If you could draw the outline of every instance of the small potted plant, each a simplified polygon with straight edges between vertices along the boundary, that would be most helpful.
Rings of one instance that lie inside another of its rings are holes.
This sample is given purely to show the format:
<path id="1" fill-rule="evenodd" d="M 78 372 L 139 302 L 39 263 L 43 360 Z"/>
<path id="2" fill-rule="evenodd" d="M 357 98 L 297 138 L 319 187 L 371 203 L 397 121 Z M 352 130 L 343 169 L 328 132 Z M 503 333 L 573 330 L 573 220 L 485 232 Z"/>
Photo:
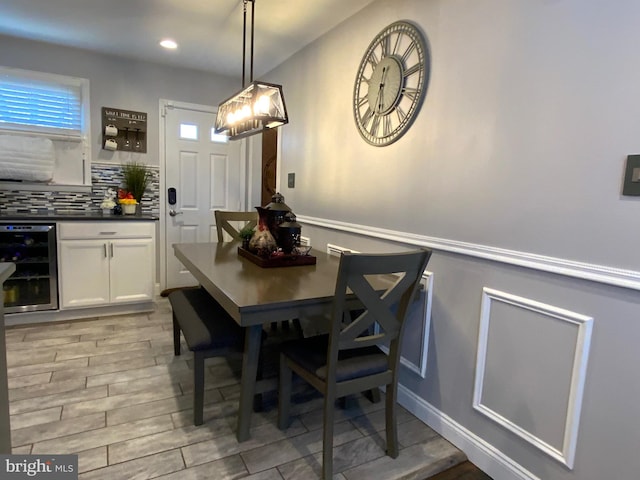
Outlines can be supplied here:
<path id="1" fill-rule="evenodd" d="M 118 189 L 118 202 L 121 206 L 124 214 L 131 215 L 136 213 L 136 207 L 138 203 L 131 192 L 129 192 L 123 189 Z"/>
<path id="2" fill-rule="evenodd" d="M 131 194 L 138 204 L 140 203 L 143 196 L 151 179 L 151 173 L 145 165 L 135 162 L 130 162 L 123 165 L 122 169 L 123 175 L 123 186 L 125 191 Z"/>
<path id="3" fill-rule="evenodd" d="M 116 205 L 115 199 L 116 193 L 114 189 L 108 188 L 105 193 L 104 198 L 102 201 L 100 206 L 102 210 L 103 215 L 107 215 L 111 214 L 113 209 Z"/>
<path id="4" fill-rule="evenodd" d="M 255 232 L 254 227 L 249 226 L 245 226 L 245 227 L 241 229 L 238 233 L 238 234 L 242 241 L 242 248 L 247 249 L 248 249 L 250 239 L 251 239 Z"/>

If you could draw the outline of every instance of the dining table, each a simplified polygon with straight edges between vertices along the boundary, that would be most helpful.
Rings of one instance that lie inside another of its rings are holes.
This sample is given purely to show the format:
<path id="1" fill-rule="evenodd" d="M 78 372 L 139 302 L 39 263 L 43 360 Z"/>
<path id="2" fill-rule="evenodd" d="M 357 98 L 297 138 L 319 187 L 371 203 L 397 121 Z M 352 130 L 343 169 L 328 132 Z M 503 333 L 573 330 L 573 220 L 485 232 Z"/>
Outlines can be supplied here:
<path id="1" fill-rule="evenodd" d="M 256 392 L 258 365 L 263 326 L 275 322 L 312 317 L 328 313 L 333 299 L 339 265 L 339 257 L 313 249 L 308 254 L 316 257 L 315 265 L 300 265 L 265 268 L 240 255 L 237 241 L 216 243 L 181 243 L 173 245 L 175 256 L 195 278 L 199 283 L 226 311 L 240 326 L 245 327 L 245 340 L 243 354 L 237 429 L 236 433 L 238 441 L 244 441 L 250 438 L 250 426 L 253 407 L 253 398 Z"/>

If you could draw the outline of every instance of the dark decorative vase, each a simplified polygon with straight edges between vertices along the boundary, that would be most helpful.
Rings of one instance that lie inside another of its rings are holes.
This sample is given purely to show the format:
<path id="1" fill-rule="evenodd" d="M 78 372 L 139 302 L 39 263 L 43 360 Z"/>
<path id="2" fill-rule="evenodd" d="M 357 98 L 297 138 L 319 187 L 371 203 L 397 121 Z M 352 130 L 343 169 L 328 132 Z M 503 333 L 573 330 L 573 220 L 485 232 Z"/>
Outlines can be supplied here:
<path id="1" fill-rule="evenodd" d="M 285 254 L 290 254 L 296 246 L 300 245 L 301 225 L 296 220 L 296 218 L 292 211 L 285 214 L 285 220 L 278 227 L 278 244 L 282 249 Z"/>
<path id="2" fill-rule="evenodd" d="M 268 210 L 262 207 L 256 207 L 259 215 L 259 221 L 255 231 L 249 242 L 249 251 L 263 257 L 268 257 L 273 251 L 277 250 L 277 245 L 275 240 L 268 227 L 268 218 L 267 214 Z"/>

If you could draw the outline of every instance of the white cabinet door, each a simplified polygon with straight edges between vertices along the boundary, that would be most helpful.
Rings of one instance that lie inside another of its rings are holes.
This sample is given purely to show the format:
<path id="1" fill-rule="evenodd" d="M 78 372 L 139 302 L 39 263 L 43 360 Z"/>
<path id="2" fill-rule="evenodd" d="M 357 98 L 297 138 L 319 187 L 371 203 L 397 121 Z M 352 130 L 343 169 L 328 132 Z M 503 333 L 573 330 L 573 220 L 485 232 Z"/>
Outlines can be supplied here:
<path id="1" fill-rule="evenodd" d="M 154 251 L 152 238 L 146 239 L 121 239 L 109 241 L 110 271 L 110 281 L 111 303 L 120 303 L 152 300 L 154 287 L 153 282 Z"/>
<path id="2" fill-rule="evenodd" d="M 109 256 L 107 242 L 99 240 L 67 240 L 60 243 L 60 262 L 59 266 L 60 280 L 60 297 L 62 307 L 76 307 L 108 304 L 110 300 L 109 269 Z"/>

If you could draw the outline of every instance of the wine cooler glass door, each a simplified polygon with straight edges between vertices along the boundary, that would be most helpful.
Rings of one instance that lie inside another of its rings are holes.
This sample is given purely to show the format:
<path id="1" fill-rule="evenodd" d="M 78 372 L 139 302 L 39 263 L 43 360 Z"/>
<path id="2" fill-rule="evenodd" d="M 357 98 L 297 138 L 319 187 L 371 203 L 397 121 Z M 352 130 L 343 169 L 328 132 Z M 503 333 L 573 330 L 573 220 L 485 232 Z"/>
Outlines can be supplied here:
<path id="1" fill-rule="evenodd" d="M 57 269 L 55 225 L 49 224 L 0 224 L 0 262 L 11 262 L 15 264 L 17 270 L 4 282 L 3 293 L 5 313 L 13 313 L 43 310 L 54 310 L 58 308 Z"/>

